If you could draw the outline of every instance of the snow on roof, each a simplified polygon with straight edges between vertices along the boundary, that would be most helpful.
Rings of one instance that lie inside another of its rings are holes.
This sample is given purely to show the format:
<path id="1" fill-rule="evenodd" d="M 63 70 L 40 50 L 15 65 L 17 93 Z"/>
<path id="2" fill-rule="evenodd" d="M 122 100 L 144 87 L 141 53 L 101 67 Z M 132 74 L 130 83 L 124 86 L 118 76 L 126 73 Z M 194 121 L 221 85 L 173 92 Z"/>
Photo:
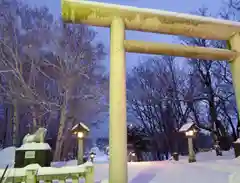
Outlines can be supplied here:
<path id="1" fill-rule="evenodd" d="M 79 127 L 79 125 L 87 131 L 89 132 L 91 130 L 83 123 L 81 122 L 77 124 L 71 129 L 73 130 L 77 130 L 75 129 Z"/>
<path id="2" fill-rule="evenodd" d="M 90 130 L 84 123 L 80 123 L 84 129 L 85 128 L 87 131 L 91 131 Z"/>
<path id="3" fill-rule="evenodd" d="M 185 132 L 191 128 L 194 124 L 193 122 L 189 122 L 185 124 L 179 129 L 179 132 Z"/>
<path id="4" fill-rule="evenodd" d="M 50 148 L 49 144 L 45 143 L 38 143 L 32 142 L 34 143 L 28 143 L 24 144 L 19 148 L 15 149 L 18 150 L 51 150 L 51 146 Z"/>

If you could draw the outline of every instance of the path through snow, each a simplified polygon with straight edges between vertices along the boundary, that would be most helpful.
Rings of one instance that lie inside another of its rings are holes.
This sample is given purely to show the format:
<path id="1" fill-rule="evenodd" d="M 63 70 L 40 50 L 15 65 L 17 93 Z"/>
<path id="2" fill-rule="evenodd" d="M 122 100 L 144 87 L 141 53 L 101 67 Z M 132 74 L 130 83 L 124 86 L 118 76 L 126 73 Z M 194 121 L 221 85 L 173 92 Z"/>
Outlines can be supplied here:
<path id="1" fill-rule="evenodd" d="M 165 183 L 169 182 L 170 183 L 211 183 L 215 182 L 220 183 L 240 183 L 240 159 L 233 159 L 233 152 L 224 153 L 224 156 L 220 157 L 215 156 L 214 152 L 208 152 L 206 153 L 201 153 L 197 154 L 197 161 L 199 162 L 189 164 L 187 161 L 187 157 L 180 157 L 180 161 L 177 162 L 173 161 L 144 162 L 134 162 L 128 163 L 128 175 L 129 183 L 157 183 L 161 182 Z M 107 183 L 109 167 L 108 163 L 100 162 L 95 164 L 95 183 L 99 183 L 102 181 Z M 5 168 L 5 165 L 13 162 L 14 156 L 14 148 L 10 147 L 0 152 L 0 168 Z M 76 166 L 76 159 L 68 162 L 56 162 L 52 165 L 56 167 L 69 166 Z"/>

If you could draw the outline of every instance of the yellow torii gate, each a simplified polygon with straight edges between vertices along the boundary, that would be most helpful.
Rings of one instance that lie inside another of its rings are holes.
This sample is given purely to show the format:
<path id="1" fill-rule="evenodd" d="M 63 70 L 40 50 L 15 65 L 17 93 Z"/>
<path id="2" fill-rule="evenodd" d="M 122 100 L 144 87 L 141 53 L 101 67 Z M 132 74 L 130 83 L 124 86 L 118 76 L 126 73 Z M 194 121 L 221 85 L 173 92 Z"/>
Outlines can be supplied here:
<path id="1" fill-rule="evenodd" d="M 138 8 L 134 7 L 78 0 L 62 0 L 62 17 L 64 22 L 85 24 L 104 27 L 110 27 L 111 31 L 110 52 L 110 121 L 109 126 L 110 154 L 109 183 L 127 183 L 127 158 L 126 113 L 126 85 L 125 52 L 143 53 L 152 54 L 159 54 L 195 58 L 215 60 L 228 60 L 230 61 L 233 80 L 238 108 L 240 108 L 240 81 L 236 81 L 240 74 L 240 23 L 236 22 L 211 18 L 150 9 Z M 228 40 L 230 44 L 231 50 L 180 45 L 157 43 L 129 40 L 125 40 L 125 30 L 132 30 L 157 33 L 195 37 L 207 39 L 222 40 Z"/>

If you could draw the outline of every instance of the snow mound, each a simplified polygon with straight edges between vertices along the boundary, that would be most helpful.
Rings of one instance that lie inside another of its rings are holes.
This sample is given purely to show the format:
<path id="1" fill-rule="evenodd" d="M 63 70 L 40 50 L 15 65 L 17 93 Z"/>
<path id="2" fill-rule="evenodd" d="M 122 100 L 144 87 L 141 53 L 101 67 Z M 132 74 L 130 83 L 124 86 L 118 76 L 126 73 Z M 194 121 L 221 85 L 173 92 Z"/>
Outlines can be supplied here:
<path id="1" fill-rule="evenodd" d="M 5 148 L 1 150 L 0 151 L 0 169 L 5 168 L 8 164 L 11 168 L 14 164 L 15 156 L 15 151 L 18 150 L 33 150 L 51 149 L 49 145 L 45 143 L 28 143 L 30 144 L 25 144 L 23 145 L 19 148 L 17 148 L 13 146 Z"/>
<path id="2" fill-rule="evenodd" d="M 13 166 L 15 157 L 15 153 L 16 147 L 15 147 L 11 146 L 13 147 L 8 147 L 0 151 L 0 168 L 5 168 L 7 165 L 12 166 Z"/>
<path id="3" fill-rule="evenodd" d="M 59 166 L 57 165 L 62 166 L 76 166 L 77 164 L 77 160 L 70 160 L 64 163 L 62 162 L 55 162 L 51 164 L 54 166 Z M 94 162 L 92 163 L 97 164 L 104 164 L 109 162 L 108 157 L 104 156 L 97 156 L 94 158 Z"/>
<path id="4" fill-rule="evenodd" d="M 96 146 L 96 147 L 91 148 L 90 152 L 94 152 L 95 154 L 94 163 L 107 163 L 109 160 L 108 154 L 107 156 L 103 151 L 99 151 L 101 150 Z"/>
<path id="5" fill-rule="evenodd" d="M 227 152 L 223 152 L 223 156 L 216 156 L 214 151 L 198 153 L 197 155 L 197 162 L 195 163 L 189 164 L 186 157 L 181 156 L 179 162 L 171 161 L 141 162 L 128 162 L 128 178 L 129 182 L 134 183 L 156 183 L 160 182 L 179 183 L 192 183 L 194 179 L 194 183 L 211 183 L 215 182 L 220 183 L 240 183 L 240 158 L 234 158 L 234 153 L 232 149 L 231 151 Z M 95 148 L 97 154 L 96 158 L 96 162 L 94 162 L 95 181 L 100 183 L 107 183 L 108 178 L 109 166 L 108 162 L 102 163 L 98 163 L 99 160 L 105 160 L 106 156 L 102 152 L 98 152 L 99 149 Z M 9 147 L 0 151 L 0 168 L 4 169 L 6 165 L 13 163 L 16 147 Z M 78 165 L 76 160 L 72 160 L 67 162 L 54 162 L 57 167 L 59 167 L 58 171 L 75 171 L 75 167 L 70 167 Z M 41 174 L 45 174 L 53 168 L 47 167 L 49 168 L 43 168 Z M 38 167 L 38 165 L 29 165 L 24 169 L 33 167 L 34 166 Z M 59 168 L 64 166 L 68 166 L 69 167 Z"/>
<path id="6" fill-rule="evenodd" d="M 233 143 L 240 143 L 240 138 L 239 138 Z"/>
<path id="7" fill-rule="evenodd" d="M 235 172 L 229 176 L 229 183 L 239 183 L 240 181 L 240 176 L 239 172 Z"/>
<path id="8" fill-rule="evenodd" d="M 49 144 L 45 143 L 39 143 L 31 142 L 33 143 L 28 143 L 24 144 L 19 148 L 16 149 L 18 150 L 51 150 L 51 146 L 50 148 Z"/>
<path id="9" fill-rule="evenodd" d="M 104 155 L 106 156 L 96 156 L 94 160 L 94 163 L 107 163 L 109 160 L 108 156 Z"/>
<path id="10" fill-rule="evenodd" d="M 210 161 L 217 161 L 221 160 L 219 161 L 228 160 L 235 160 L 234 152 L 232 148 L 230 151 L 225 151 L 221 152 L 224 154 L 221 156 L 216 156 L 215 150 L 213 150 L 206 152 L 200 152 L 196 154 L 196 157 L 197 161 L 203 162 Z M 183 160 L 189 159 L 188 158 L 188 156 L 180 156 L 180 161 Z"/>
<path id="11" fill-rule="evenodd" d="M 76 166 L 77 164 L 77 160 L 70 160 L 66 162 L 65 166 Z"/>

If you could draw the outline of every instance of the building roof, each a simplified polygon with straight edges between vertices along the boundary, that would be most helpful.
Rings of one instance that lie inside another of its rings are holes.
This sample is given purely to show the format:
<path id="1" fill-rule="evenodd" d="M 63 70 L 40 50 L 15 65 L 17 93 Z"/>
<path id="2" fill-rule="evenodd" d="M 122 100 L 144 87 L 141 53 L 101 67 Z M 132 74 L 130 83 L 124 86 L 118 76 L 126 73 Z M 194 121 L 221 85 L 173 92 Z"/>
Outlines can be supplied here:
<path id="1" fill-rule="evenodd" d="M 85 124 L 80 122 L 81 123 L 79 123 L 74 126 L 73 126 L 72 130 L 73 132 L 78 131 L 84 130 L 85 131 L 89 132 L 90 130 Z"/>
<path id="2" fill-rule="evenodd" d="M 191 122 L 189 122 L 185 124 L 179 129 L 179 132 L 185 132 L 189 130 L 189 129 L 195 125 L 195 123 Z"/>

